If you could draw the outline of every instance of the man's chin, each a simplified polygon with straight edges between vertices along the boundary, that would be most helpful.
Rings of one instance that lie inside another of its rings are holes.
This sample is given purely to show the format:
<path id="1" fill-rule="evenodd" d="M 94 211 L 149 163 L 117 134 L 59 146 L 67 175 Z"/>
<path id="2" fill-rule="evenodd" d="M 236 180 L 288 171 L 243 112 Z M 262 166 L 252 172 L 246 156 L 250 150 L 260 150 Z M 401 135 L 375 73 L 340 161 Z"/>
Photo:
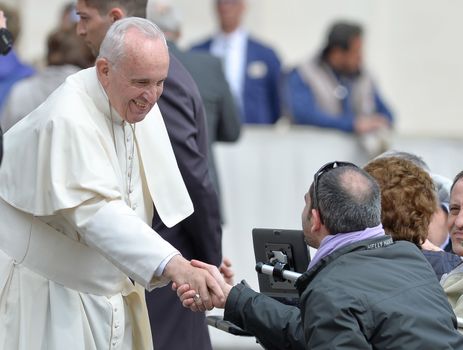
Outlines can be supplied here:
<path id="1" fill-rule="evenodd" d="M 92 54 L 95 58 L 97 58 L 99 54 L 99 48 L 95 48 L 90 42 L 85 42 L 86 44 L 89 48 Z"/>
<path id="2" fill-rule="evenodd" d="M 140 122 L 144 120 L 148 113 L 143 113 L 145 114 L 141 114 L 133 115 L 129 116 L 126 121 L 131 124 L 134 124 Z"/>

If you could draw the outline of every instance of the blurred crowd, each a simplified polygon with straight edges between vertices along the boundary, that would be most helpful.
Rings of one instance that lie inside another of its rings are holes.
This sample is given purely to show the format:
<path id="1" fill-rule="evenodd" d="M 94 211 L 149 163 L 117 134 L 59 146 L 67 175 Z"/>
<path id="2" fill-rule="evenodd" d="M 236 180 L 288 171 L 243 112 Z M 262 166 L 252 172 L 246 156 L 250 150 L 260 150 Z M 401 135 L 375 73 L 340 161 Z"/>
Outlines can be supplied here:
<path id="1" fill-rule="evenodd" d="M 248 4 L 243 0 L 215 1 L 218 27 L 217 32 L 200 42 L 191 44 L 191 49 L 181 53 L 203 52 L 209 55 L 196 56 L 198 61 L 207 60 L 193 67 L 188 67 L 198 85 L 205 85 L 200 81 L 206 66 L 213 70 L 206 57 L 217 56 L 228 86 L 215 94 L 225 96 L 231 93 L 233 105 L 226 108 L 230 115 L 223 119 L 225 123 L 235 123 L 232 130 L 220 140 L 221 133 L 215 132 L 218 126 L 213 111 L 207 114 L 212 143 L 217 134 L 220 142 L 236 138 L 236 115 L 241 124 L 274 124 L 283 119 L 295 124 L 334 129 L 357 135 L 359 142 L 370 156 L 375 156 L 388 148 L 394 123 L 393 113 L 381 94 L 377 83 L 373 81 L 363 62 L 363 29 L 361 24 L 340 19 L 327 28 L 323 44 L 318 52 L 309 53 L 308 58 L 295 67 L 282 68 L 278 52 L 255 36 L 249 34 L 243 23 Z M 38 68 L 24 64 L 14 51 L 1 59 L 0 86 L 2 92 L 0 102 L 0 118 L 4 131 L 35 107 L 40 99 L 45 96 L 64 79 L 66 72 L 71 73 L 70 66 L 81 68 L 90 67 L 92 59 L 85 45 L 75 43 L 74 54 L 56 58 L 65 47 L 57 45 L 57 40 L 78 41 L 83 39 L 71 38 L 57 38 L 55 33 L 54 46 L 47 45 L 46 67 Z M 180 12 L 169 0 L 162 0 L 153 3 L 148 13 L 167 35 L 172 45 L 180 38 L 182 26 Z M 10 94 L 14 82 L 30 77 L 38 73 L 33 82 L 43 81 L 45 89 L 41 96 L 34 97 L 35 101 L 18 108 L 17 103 L 25 84 Z M 63 7 L 57 31 L 73 31 L 79 19 L 73 2 Z M 17 38 L 20 26 L 19 12 L 0 4 L 4 8 L 13 37 Z M 211 108 L 211 94 L 206 98 L 203 90 L 211 87 L 200 86 L 206 108 Z M 96 55 L 90 39 L 86 41 Z M 53 83 L 51 77 L 55 75 L 52 71 L 57 71 Z M 82 32 L 76 31 L 79 36 L 84 36 Z M 79 52 L 82 58 L 75 57 Z"/>

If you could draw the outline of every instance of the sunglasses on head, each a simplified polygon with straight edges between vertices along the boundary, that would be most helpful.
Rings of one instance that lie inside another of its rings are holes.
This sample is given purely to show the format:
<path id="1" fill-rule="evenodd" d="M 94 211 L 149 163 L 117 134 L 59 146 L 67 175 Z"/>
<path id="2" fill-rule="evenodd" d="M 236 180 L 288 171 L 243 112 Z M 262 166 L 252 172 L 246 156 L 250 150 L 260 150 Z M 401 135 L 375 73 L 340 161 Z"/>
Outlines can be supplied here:
<path id="1" fill-rule="evenodd" d="M 347 166 L 358 167 L 354 164 L 349 162 L 339 161 L 333 161 L 335 162 L 330 162 L 322 166 L 314 175 L 313 185 L 313 189 L 312 208 L 314 209 L 318 209 L 320 214 L 320 218 L 322 219 L 321 213 L 318 204 L 318 187 L 319 181 L 322 175 L 328 172 L 333 169 L 340 167 Z"/>

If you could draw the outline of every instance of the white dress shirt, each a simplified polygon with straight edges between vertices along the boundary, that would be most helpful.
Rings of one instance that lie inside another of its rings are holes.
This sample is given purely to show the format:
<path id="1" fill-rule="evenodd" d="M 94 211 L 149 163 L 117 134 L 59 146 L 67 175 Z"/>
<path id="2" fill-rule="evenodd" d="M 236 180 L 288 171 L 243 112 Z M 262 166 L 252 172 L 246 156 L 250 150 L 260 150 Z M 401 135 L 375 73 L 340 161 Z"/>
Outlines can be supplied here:
<path id="1" fill-rule="evenodd" d="M 248 34 L 243 29 L 239 28 L 231 33 L 227 33 L 219 32 L 213 39 L 211 45 L 210 52 L 214 55 L 222 59 L 223 62 L 224 72 L 236 102 L 241 111 L 243 110 L 243 92 L 246 66 L 247 46 Z"/>

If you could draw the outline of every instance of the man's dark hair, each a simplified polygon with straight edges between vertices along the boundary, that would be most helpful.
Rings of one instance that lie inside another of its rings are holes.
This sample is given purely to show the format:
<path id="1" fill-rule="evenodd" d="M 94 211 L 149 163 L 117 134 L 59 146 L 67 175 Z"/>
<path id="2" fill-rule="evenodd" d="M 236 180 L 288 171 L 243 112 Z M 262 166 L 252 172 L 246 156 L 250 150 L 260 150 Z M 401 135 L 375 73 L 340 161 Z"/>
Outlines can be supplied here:
<path id="1" fill-rule="evenodd" d="M 86 5 L 93 8 L 96 8 L 100 14 L 105 14 L 110 9 L 114 7 L 120 7 L 124 9 L 128 17 L 137 17 L 146 18 L 146 12 L 147 0 L 85 0 Z"/>
<path id="2" fill-rule="evenodd" d="M 345 233 L 363 230 L 369 227 L 373 227 L 378 226 L 381 222 L 381 199 L 379 186 L 375 180 L 362 169 L 351 166 L 338 167 L 326 172 L 320 177 L 317 191 L 319 211 L 323 217 L 323 222 L 330 234 Z M 313 186 L 311 186 L 309 192 L 312 202 L 313 196 Z M 355 178 L 354 182 L 349 182 L 350 174 Z"/>
<path id="3" fill-rule="evenodd" d="M 343 50 L 349 50 L 352 39 L 361 36 L 363 31 L 361 26 L 359 24 L 348 22 L 343 21 L 339 21 L 334 23 L 329 30 L 325 47 L 322 53 L 322 57 L 325 58 L 333 48 L 340 48 Z"/>
<path id="4" fill-rule="evenodd" d="M 452 191 L 455 185 L 459 180 L 463 178 L 463 171 L 460 171 L 455 177 L 453 181 L 452 185 L 450 189 L 450 193 Z"/>

